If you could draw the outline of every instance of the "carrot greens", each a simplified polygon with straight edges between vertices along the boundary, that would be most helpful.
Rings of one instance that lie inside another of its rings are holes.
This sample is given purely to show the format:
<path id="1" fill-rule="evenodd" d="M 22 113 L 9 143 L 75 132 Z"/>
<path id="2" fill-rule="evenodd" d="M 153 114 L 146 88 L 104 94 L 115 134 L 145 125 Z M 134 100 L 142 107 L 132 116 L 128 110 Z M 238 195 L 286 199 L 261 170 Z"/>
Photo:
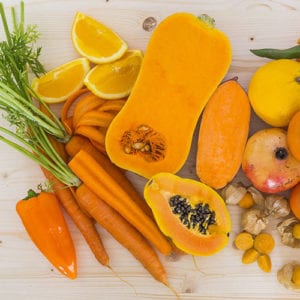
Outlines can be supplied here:
<path id="1" fill-rule="evenodd" d="M 68 186 L 78 186 L 80 181 L 69 168 L 57 152 L 49 140 L 48 134 L 54 137 L 61 142 L 65 142 L 70 138 L 62 124 L 55 115 L 33 90 L 30 85 L 29 72 L 33 72 L 37 77 L 45 72 L 44 68 L 39 60 L 41 48 L 35 49 L 34 45 L 40 35 L 35 26 L 24 26 L 24 4 L 22 0 L 20 7 L 20 21 L 17 20 L 15 9 L 11 9 L 13 27 L 13 31 L 9 30 L 8 22 L 2 2 L 0 5 L 0 13 L 6 38 L 6 40 L 0 42 L 0 108 L 3 112 L 3 116 L 10 125 L 10 129 L 0 126 L 0 141 L 4 142 L 40 165 L 50 172 L 62 182 Z M 47 113 L 45 113 L 37 107 L 37 102 L 45 109 Z"/>
<path id="2" fill-rule="evenodd" d="M 35 26 L 30 25 L 25 28 L 24 21 L 24 4 L 22 0 L 20 7 L 20 21 L 18 22 L 14 8 L 11 9 L 13 28 L 10 32 L 6 15 L 3 4 L 0 2 L 0 13 L 6 40 L 0 42 L 0 109 L 6 111 L 9 120 L 12 121 L 15 119 L 24 121 L 29 120 L 33 121 L 35 125 L 44 128 L 45 131 L 62 141 L 67 141 L 69 137 L 61 123 L 55 115 L 47 108 L 51 114 L 51 119 L 40 111 L 36 106 L 35 99 L 43 106 L 47 106 L 33 90 L 30 85 L 29 72 L 32 72 L 36 77 L 46 72 L 39 59 L 41 52 L 41 47 L 36 48 L 35 45 L 40 35 Z"/>

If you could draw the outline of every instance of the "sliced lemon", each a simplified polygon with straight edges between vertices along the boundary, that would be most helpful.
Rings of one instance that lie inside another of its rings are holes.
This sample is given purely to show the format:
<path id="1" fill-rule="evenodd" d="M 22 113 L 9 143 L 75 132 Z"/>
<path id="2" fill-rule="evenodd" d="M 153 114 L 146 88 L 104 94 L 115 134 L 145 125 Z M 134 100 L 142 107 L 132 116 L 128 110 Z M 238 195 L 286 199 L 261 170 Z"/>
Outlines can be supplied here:
<path id="1" fill-rule="evenodd" d="M 110 62 L 119 59 L 126 51 L 128 47 L 125 41 L 122 40 L 118 35 L 105 25 L 98 21 L 80 12 L 76 13 L 72 27 L 72 33 L 71 35 L 73 44 L 78 53 L 83 56 L 87 58 L 92 62 L 97 64 Z"/>
<path id="2" fill-rule="evenodd" d="M 90 64 L 87 58 L 79 58 L 59 66 L 50 71 L 38 78 L 34 78 L 31 85 L 33 89 L 41 99 L 48 103 L 57 103 L 65 101 L 69 96 L 81 88 L 84 84 L 84 79 L 90 69 Z"/>
<path id="3" fill-rule="evenodd" d="M 116 99 L 125 97 L 129 95 L 133 87 L 136 80 L 142 63 L 143 57 L 141 50 L 128 50 L 120 59 L 111 63 L 104 64 L 98 65 L 92 68 L 89 72 L 84 80 L 86 87 L 93 93 L 99 97 L 106 99 Z"/>

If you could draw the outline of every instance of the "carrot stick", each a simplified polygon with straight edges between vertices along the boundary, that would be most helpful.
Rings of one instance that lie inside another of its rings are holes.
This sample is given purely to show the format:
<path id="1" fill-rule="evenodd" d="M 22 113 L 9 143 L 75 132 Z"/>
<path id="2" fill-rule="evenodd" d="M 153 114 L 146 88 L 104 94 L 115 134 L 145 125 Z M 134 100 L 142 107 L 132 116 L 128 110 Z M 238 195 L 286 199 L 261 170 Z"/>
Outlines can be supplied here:
<path id="1" fill-rule="evenodd" d="M 94 219 L 114 237 L 117 241 L 131 252 L 143 265 L 155 279 L 168 286 L 165 270 L 159 259 L 159 257 L 144 237 L 129 223 L 115 210 L 104 201 L 96 195 L 84 184 L 83 184 L 76 189 L 77 198 L 81 205 L 92 215 Z"/>
<path id="2" fill-rule="evenodd" d="M 130 197 L 125 191 L 103 167 L 89 154 L 85 150 L 80 150 L 70 161 L 68 165 L 71 169 L 78 177 L 88 187 L 99 197 L 110 205 L 121 214 L 124 218 L 141 232 L 161 253 L 169 255 L 172 251 L 172 247 L 167 239 L 160 231 L 155 223 Z"/>
<path id="3" fill-rule="evenodd" d="M 77 203 L 72 190 L 65 185 L 53 176 L 50 172 L 43 168 L 42 169 L 43 172 L 52 185 L 52 188 L 55 194 L 60 201 L 62 205 L 73 221 L 82 234 L 91 250 L 98 261 L 105 266 L 108 266 L 109 262 L 109 258 L 103 245 L 102 241 L 96 228 L 93 219 L 89 217 L 82 211 L 80 207 Z"/>

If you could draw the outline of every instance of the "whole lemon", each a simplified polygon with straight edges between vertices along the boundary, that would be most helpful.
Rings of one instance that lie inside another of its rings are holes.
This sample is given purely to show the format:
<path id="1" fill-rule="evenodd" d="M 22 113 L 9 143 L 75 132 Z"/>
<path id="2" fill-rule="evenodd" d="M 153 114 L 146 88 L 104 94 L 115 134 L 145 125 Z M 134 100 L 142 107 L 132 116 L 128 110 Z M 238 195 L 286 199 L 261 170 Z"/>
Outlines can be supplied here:
<path id="1" fill-rule="evenodd" d="M 296 61 L 288 59 L 279 59 L 267 63 L 258 68 L 251 78 L 248 89 L 248 94 L 250 102 L 254 111 L 263 121 L 272 126 L 277 127 L 282 127 L 287 126 L 293 114 L 298 110 L 300 110 L 300 63 Z"/>

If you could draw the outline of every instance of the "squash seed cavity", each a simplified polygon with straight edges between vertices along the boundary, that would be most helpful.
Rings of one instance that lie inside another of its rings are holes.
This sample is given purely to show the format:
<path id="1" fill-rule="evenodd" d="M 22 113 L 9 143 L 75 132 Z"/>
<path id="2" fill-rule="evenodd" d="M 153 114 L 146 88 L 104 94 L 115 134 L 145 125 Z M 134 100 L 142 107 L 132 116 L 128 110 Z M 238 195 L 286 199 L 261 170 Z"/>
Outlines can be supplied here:
<path id="1" fill-rule="evenodd" d="M 155 131 L 150 127 L 146 125 L 140 125 L 134 130 L 129 130 L 125 131 L 121 139 L 121 145 L 125 153 L 131 155 L 141 155 L 146 161 L 151 162 L 159 161 L 165 159 L 166 146 L 166 142 L 163 136 L 159 133 Z"/>
<path id="2" fill-rule="evenodd" d="M 193 229 L 198 231 L 200 233 L 205 235 L 210 233 L 209 226 L 216 225 L 216 218 L 215 213 L 210 207 L 208 203 L 197 203 L 194 207 L 190 204 L 188 199 L 183 197 L 180 195 L 175 195 L 169 198 L 169 204 L 172 210 L 173 214 L 177 215 L 183 225 L 189 229 Z"/>

